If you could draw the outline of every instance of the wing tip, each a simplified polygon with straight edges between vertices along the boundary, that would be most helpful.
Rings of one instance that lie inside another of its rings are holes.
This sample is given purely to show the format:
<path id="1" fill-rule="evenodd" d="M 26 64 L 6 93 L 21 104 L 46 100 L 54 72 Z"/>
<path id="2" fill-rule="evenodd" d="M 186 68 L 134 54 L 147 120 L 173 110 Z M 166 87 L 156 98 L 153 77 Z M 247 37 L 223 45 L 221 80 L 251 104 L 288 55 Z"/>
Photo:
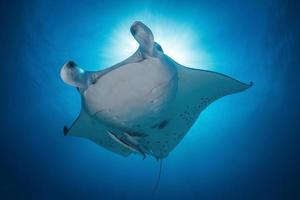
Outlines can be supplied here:
<path id="1" fill-rule="evenodd" d="M 237 92 L 240 92 L 246 90 L 250 88 L 255 84 L 251 81 L 249 83 L 245 83 L 238 81 L 239 82 L 242 84 L 241 87 Z"/>
<path id="2" fill-rule="evenodd" d="M 251 80 L 249 84 L 243 84 L 247 87 L 244 88 L 247 89 L 251 88 L 254 84 Z"/>
<path id="3" fill-rule="evenodd" d="M 67 135 L 69 131 L 69 130 L 65 125 L 63 128 L 63 132 L 64 136 L 68 136 Z"/>

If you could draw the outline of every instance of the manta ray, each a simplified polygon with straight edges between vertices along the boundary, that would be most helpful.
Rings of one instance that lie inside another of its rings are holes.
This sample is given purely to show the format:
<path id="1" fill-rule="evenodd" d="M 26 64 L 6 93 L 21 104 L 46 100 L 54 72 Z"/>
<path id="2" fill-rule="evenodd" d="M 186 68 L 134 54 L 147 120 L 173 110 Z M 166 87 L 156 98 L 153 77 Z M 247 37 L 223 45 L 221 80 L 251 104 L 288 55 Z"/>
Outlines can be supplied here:
<path id="1" fill-rule="evenodd" d="M 61 79 L 66 83 L 77 88 L 81 98 L 81 111 L 79 115 L 69 128 L 65 126 L 63 130 L 65 135 L 87 138 L 106 149 L 121 155 L 139 154 L 143 156 L 150 155 L 158 159 L 164 159 L 177 146 L 195 122 L 202 111 L 210 104 L 223 96 L 244 91 L 254 84 L 246 84 L 228 76 L 220 73 L 205 70 L 189 68 L 178 63 L 164 53 L 163 48 L 155 41 L 151 29 L 138 20 L 131 25 L 130 31 L 135 40 L 140 44 L 133 55 L 121 62 L 108 68 L 98 71 L 85 71 L 74 62 L 70 61 L 63 65 L 60 72 Z"/>

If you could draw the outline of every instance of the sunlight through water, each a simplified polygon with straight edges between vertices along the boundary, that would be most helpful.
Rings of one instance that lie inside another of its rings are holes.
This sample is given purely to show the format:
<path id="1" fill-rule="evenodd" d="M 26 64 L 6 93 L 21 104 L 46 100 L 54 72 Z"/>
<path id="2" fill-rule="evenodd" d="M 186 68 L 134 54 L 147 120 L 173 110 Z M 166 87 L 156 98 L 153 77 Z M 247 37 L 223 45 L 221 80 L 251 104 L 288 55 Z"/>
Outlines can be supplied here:
<path id="1" fill-rule="evenodd" d="M 144 13 L 133 16 L 121 22 L 112 30 L 111 37 L 109 37 L 101 52 L 108 52 L 106 57 L 104 59 L 104 64 L 108 67 L 127 58 L 135 52 L 138 47 L 138 44 L 132 36 L 129 30 L 134 21 L 141 21 L 147 25 L 153 32 L 155 41 L 160 44 L 166 54 L 179 63 L 192 68 L 209 69 L 209 59 L 206 53 L 199 46 L 199 39 L 193 30 L 192 27 L 187 24 L 181 23 L 161 16 L 153 15 L 145 11 Z"/>

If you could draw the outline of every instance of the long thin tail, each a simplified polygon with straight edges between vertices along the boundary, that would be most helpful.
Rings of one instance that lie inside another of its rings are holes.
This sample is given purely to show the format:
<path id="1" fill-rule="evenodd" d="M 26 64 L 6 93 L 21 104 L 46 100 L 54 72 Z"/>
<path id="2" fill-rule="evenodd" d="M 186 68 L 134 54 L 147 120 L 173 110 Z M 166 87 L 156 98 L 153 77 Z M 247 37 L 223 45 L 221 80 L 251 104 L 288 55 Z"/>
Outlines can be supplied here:
<path id="1" fill-rule="evenodd" d="M 152 195 L 153 196 L 154 196 L 158 188 L 160 180 L 162 169 L 162 159 L 160 159 L 160 164 L 158 177 L 153 190 Z"/>

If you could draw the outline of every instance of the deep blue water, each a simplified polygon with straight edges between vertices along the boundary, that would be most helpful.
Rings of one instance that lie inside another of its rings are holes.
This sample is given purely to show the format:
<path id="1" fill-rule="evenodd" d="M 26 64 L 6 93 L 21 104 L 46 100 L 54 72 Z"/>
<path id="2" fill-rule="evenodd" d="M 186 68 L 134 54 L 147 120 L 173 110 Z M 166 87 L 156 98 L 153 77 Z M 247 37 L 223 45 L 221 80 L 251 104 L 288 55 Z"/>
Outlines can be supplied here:
<path id="1" fill-rule="evenodd" d="M 38 1 L 28 0 L 26 1 L 2 1 L 0 7 L 1 27 L 0 31 L 1 81 L 0 182 L 0 199 L 154 199 L 300 199 L 300 133 L 299 120 L 300 116 L 299 71 L 299 5 L 292 1 L 269 0 L 227 1 L 112 1 Z M 95 70 L 114 64 L 119 59 L 109 53 L 113 48 L 122 52 L 121 46 L 110 47 L 111 43 L 107 40 L 118 26 L 135 15 L 140 16 L 140 20 L 148 20 L 154 25 L 169 20 L 183 25 L 200 38 L 194 45 L 195 52 L 204 51 L 210 61 L 193 67 L 206 68 L 227 74 L 245 82 L 253 81 L 255 86 L 245 92 L 222 98 L 208 107 L 200 116 L 198 120 L 183 140 L 163 163 L 163 169 L 160 184 L 156 195 L 152 197 L 151 192 L 157 178 L 159 166 L 155 159 L 149 158 L 142 160 L 140 156 L 133 155 L 127 158 L 109 152 L 87 140 L 73 137 L 64 137 L 62 131 L 63 124 L 71 124 L 80 110 L 80 99 L 76 90 L 64 84 L 59 77 L 59 71 L 62 64 L 71 59 L 88 69 Z"/>

